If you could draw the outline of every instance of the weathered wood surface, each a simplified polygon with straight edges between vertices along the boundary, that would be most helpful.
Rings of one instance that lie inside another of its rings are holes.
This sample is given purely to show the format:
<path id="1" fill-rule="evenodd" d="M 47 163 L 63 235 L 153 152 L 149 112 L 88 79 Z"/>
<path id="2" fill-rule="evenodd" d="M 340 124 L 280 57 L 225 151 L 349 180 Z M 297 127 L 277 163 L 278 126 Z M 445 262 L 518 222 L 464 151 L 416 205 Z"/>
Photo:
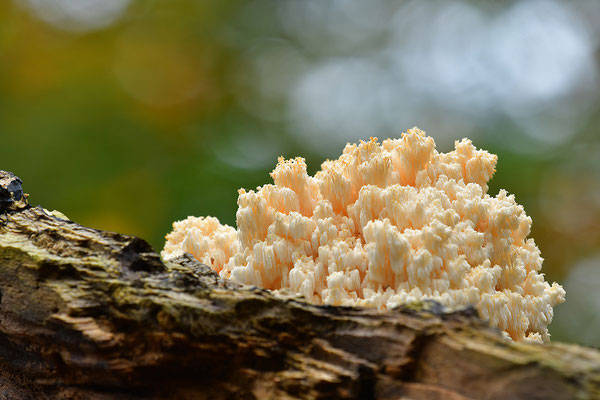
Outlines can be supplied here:
<path id="1" fill-rule="evenodd" d="M 593 349 L 558 343 L 539 345 L 509 343 L 478 319 L 473 309 L 445 314 L 439 305 L 427 303 L 385 313 L 370 309 L 317 306 L 307 304 L 297 297 L 278 297 L 255 287 L 243 287 L 217 277 L 210 269 L 188 257 L 164 263 L 145 241 L 134 237 L 87 228 L 66 219 L 60 214 L 21 204 L 12 209 L 4 207 L 0 215 L 0 399 L 202 399 L 206 398 L 259 399 L 465 399 L 600 399 L 600 352 Z"/>

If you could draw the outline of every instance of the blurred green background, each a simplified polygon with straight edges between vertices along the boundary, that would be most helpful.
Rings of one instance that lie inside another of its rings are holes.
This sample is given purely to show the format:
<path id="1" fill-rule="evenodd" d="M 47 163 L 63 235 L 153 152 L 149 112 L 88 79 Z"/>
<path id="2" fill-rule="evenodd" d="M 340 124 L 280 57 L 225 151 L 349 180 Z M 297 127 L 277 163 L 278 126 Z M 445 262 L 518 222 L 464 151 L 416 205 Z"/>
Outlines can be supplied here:
<path id="1" fill-rule="evenodd" d="M 212 215 L 229 224 L 235 223 L 237 188 L 253 188 L 268 181 L 277 156 L 305 156 L 312 174 L 324 159 L 337 157 L 346 142 L 370 137 L 396 137 L 411 126 L 419 126 L 436 139 L 439 151 L 450 151 L 456 138 L 469 137 L 480 147 L 499 155 L 498 171 L 492 181 L 490 194 L 502 187 L 513 193 L 534 221 L 532 234 L 546 259 L 544 269 L 548 280 L 565 284 L 568 302 L 558 307 L 551 329 L 554 339 L 600 346 L 600 112 L 599 83 L 600 4 L 597 0 L 565 1 L 515 1 L 257 0 L 251 1 L 137 0 L 17 0 L 0 2 L 0 168 L 12 171 L 23 179 L 32 203 L 62 211 L 73 220 L 92 227 L 139 235 L 160 250 L 173 221 L 192 215 Z"/>

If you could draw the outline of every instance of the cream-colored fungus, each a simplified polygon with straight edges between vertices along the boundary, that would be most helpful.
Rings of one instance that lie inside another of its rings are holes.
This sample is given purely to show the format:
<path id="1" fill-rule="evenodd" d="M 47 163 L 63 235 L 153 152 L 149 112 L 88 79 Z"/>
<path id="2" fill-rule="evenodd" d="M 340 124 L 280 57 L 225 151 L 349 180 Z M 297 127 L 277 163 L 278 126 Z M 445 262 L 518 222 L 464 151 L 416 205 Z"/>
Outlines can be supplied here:
<path id="1" fill-rule="evenodd" d="M 274 182 L 251 191 L 239 190 L 237 218 L 237 229 L 221 224 L 213 217 L 190 217 L 174 224 L 162 254 L 166 259 L 187 251 L 200 261 L 210 266 L 223 277 L 277 291 L 284 288 L 303 295 L 310 302 L 336 305 L 371 306 L 386 309 L 411 301 L 433 298 L 452 309 L 473 303 L 483 318 L 498 327 L 514 340 L 548 341 L 547 327 L 553 317 L 553 306 L 564 301 L 565 293 L 560 285 L 547 283 L 540 272 L 543 260 L 533 239 L 528 239 L 532 220 L 504 189 L 495 198 L 487 194 L 487 184 L 495 170 L 497 156 L 475 148 L 467 138 L 455 143 L 455 150 L 448 153 L 437 153 L 433 139 L 415 127 L 397 139 L 388 139 L 379 144 L 376 138 L 357 144 L 347 144 L 338 160 L 324 162 L 314 177 L 307 175 L 305 159 L 280 160 L 271 175 Z"/>

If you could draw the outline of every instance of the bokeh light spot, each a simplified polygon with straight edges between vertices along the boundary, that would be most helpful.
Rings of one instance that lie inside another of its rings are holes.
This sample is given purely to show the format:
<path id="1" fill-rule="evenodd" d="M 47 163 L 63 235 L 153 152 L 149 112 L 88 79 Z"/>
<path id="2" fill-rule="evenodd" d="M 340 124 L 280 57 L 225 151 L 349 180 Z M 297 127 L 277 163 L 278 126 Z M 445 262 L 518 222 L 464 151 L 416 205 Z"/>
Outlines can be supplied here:
<path id="1" fill-rule="evenodd" d="M 39 18 L 57 28 L 69 31 L 79 32 L 83 32 L 95 30 L 109 26 L 121 17 L 127 8 L 131 0 L 25 0 L 31 11 Z"/>

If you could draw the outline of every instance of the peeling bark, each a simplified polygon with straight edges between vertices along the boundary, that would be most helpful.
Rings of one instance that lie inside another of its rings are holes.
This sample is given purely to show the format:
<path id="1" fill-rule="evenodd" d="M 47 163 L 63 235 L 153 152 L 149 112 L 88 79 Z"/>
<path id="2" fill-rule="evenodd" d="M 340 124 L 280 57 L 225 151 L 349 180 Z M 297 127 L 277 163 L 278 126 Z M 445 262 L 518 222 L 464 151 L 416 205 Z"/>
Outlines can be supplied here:
<path id="1" fill-rule="evenodd" d="M 204 398 L 279 399 L 294 398 L 317 399 L 600 399 L 600 351 L 561 343 L 538 345 L 506 342 L 497 330 L 487 327 L 472 308 L 447 314 L 438 303 L 417 303 L 387 313 L 365 308 L 317 306 L 305 303 L 301 297 L 277 295 L 255 287 L 242 286 L 218 277 L 210 268 L 186 256 L 164 263 L 145 241 L 138 238 L 84 227 L 66 219 L 62 214 L 22 204 L 18 207 L 3 207 L 0 216 L 0 399 L 200 399 Z"/>

